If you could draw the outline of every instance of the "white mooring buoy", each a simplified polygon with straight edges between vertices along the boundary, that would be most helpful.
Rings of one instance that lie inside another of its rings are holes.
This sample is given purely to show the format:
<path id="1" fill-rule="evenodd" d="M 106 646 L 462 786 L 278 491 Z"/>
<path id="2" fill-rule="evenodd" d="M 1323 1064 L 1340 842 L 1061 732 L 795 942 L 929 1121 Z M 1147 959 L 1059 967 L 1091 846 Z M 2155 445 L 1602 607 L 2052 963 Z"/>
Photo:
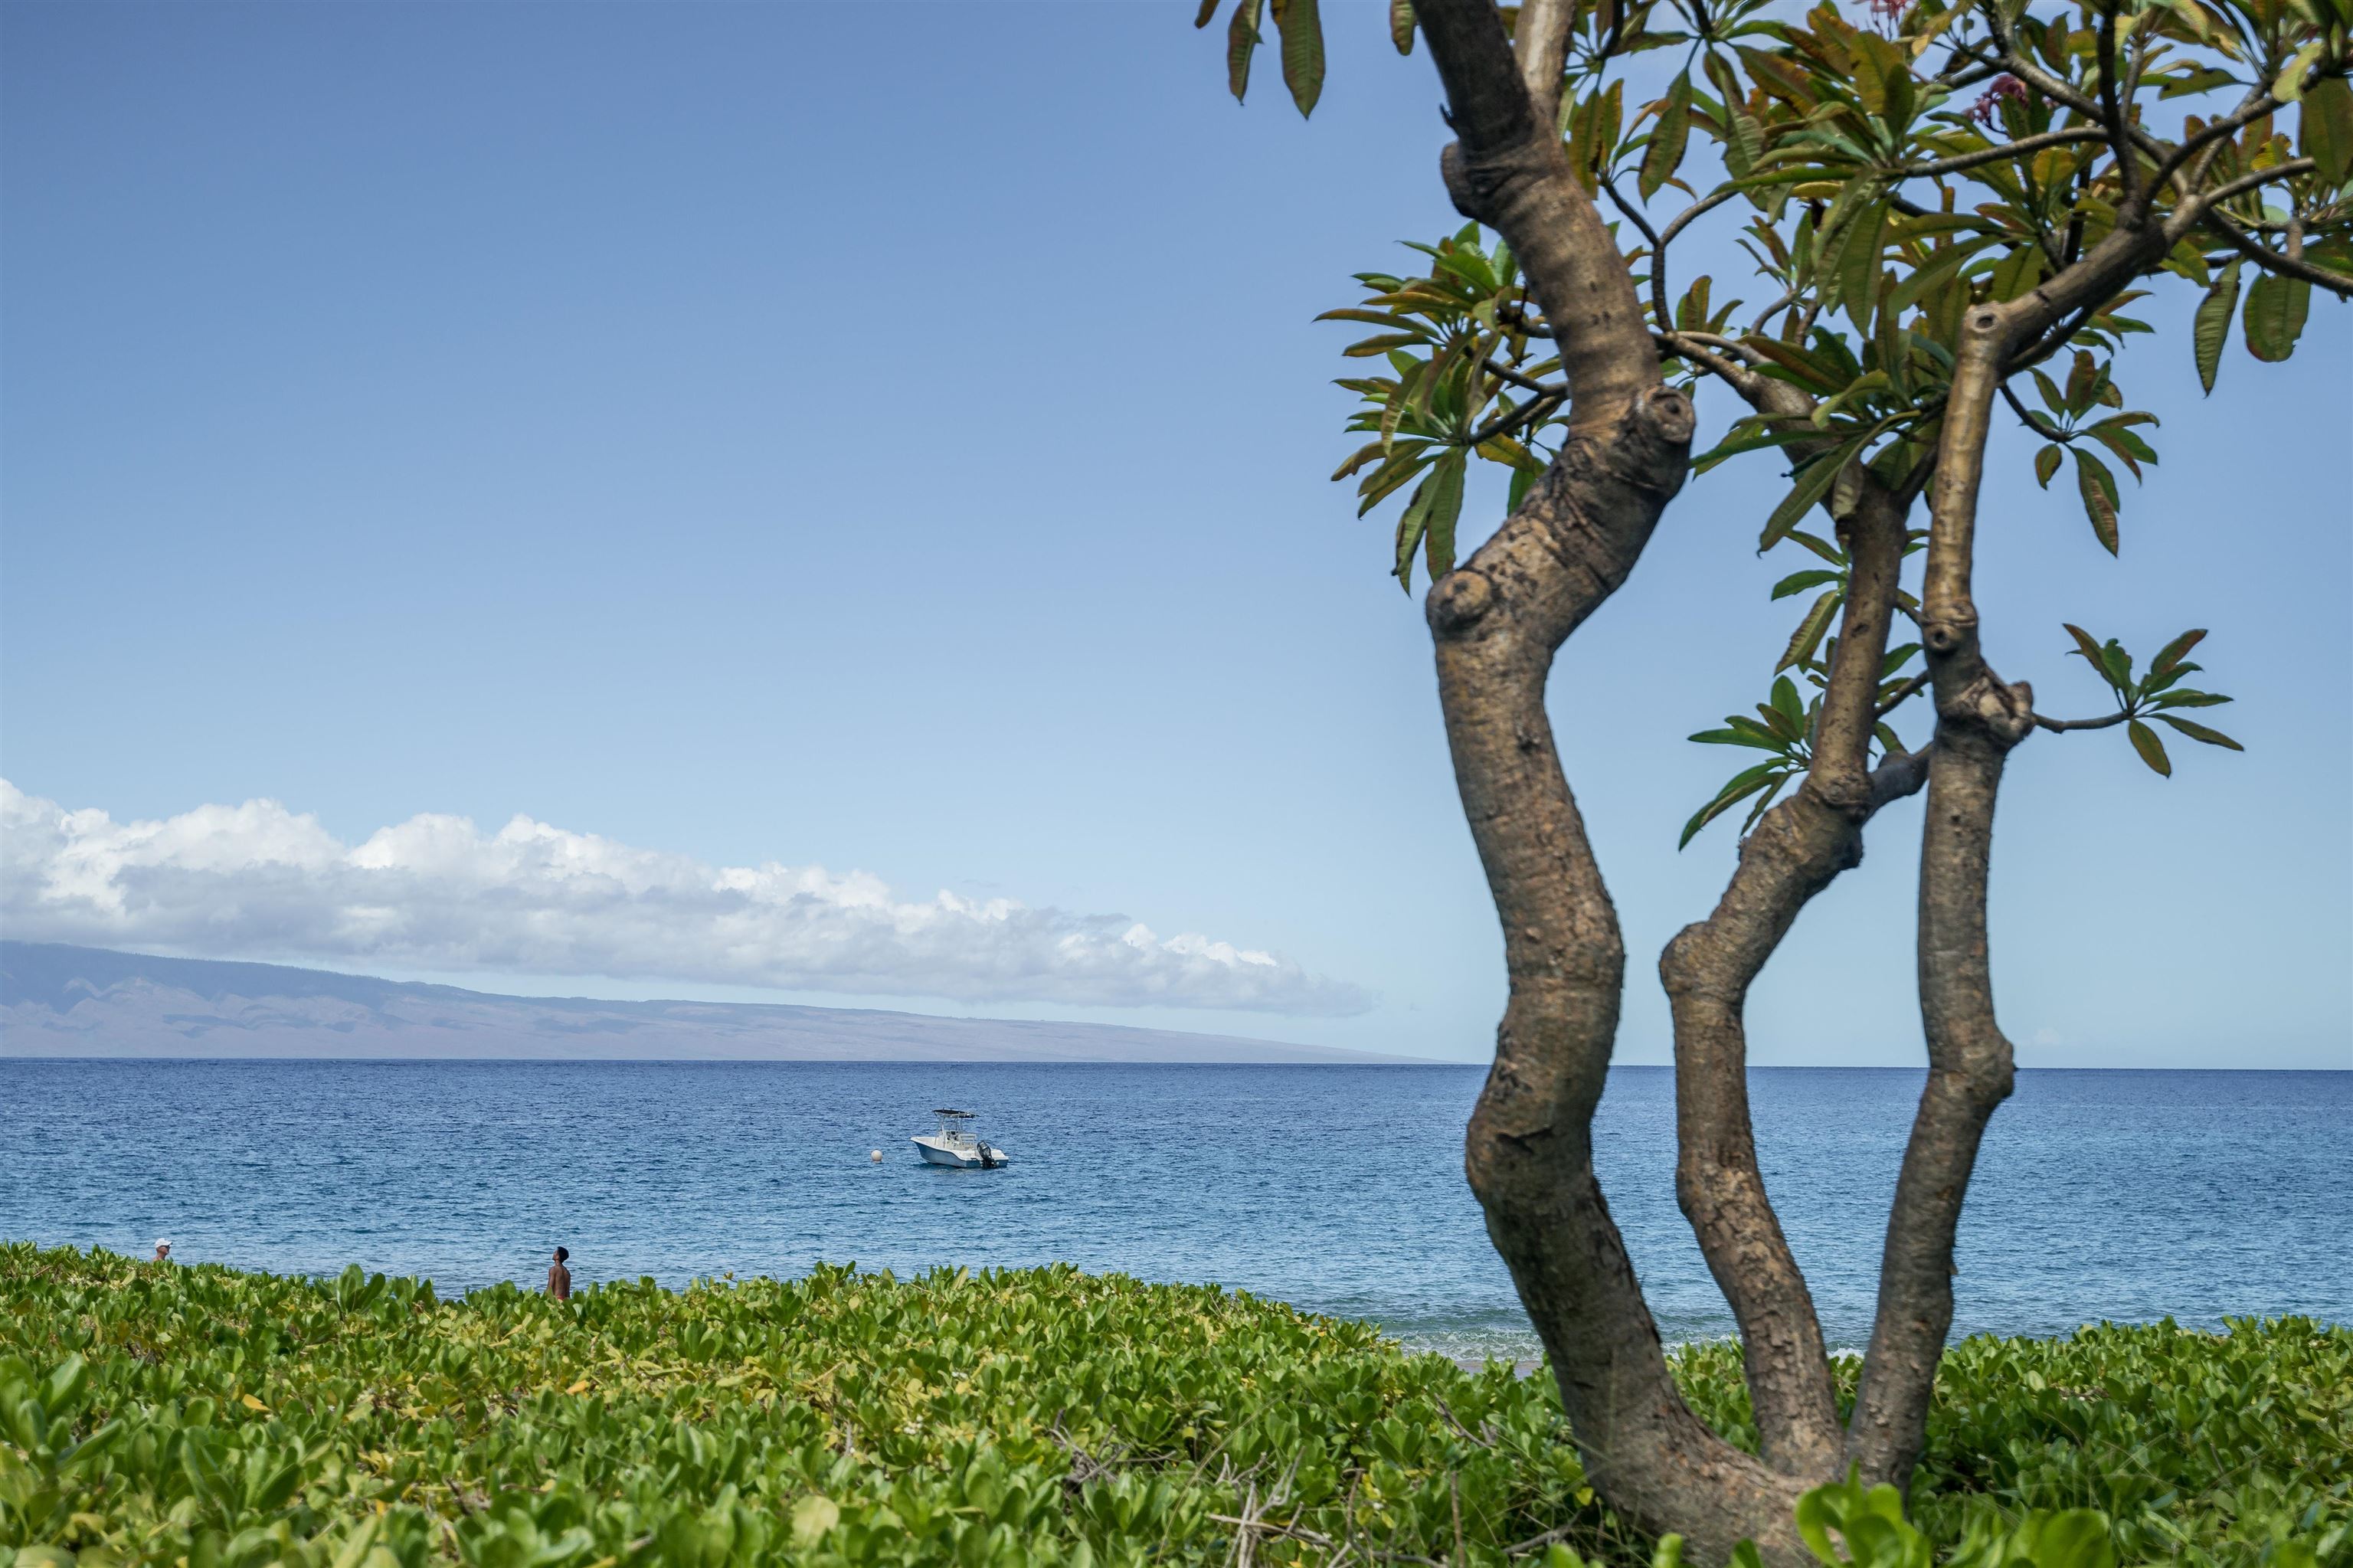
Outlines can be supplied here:
<path id="1" fill-rule="evenodd" d="M 883 1158 L 882 1151 L 878 1149 L 871 1151 L 870 1160 L 871 1163 L 881 1163 Z"/>

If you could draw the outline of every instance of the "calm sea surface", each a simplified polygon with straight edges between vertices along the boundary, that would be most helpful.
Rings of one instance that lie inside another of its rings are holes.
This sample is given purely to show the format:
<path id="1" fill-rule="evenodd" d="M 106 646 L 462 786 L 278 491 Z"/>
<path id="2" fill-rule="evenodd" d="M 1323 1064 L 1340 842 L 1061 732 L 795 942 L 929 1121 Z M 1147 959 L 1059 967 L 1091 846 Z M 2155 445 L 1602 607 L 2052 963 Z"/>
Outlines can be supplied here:
<path id="1" fill-rule="evenodd" d="M 932 1265 L 1018 1266 L 1058 1260 L 1151 1278 L 1223 1282 L 1321 1311 L 1375 1319 L 1410 1344 L 1460 1355 L 1534 1353 L 1531 1338 L 1461 1176 L 1461 1137 L 1482 1070 L 1462 1067 L 0 1062 L 0 1237 L 144 1252 L 164 1235 L 183 1260 L 324 1273 L 347 1265 L 429 1276 L 447 1292 L 511 1277 L 535 1283 L 554 1244 L 569 1245 L 577 1279 L 798 1273 L 818 1259 L 906 1272 Z M 2353 1322 L 2353 1073 L 2044 1072 L 2028 1072 L 1992 1123 L 1962 1231 L 1957 1329 L 2049 1334 L 2094 1319 L 2296 1313 Z M 1905 1070 L 1773 1069 L 1753 1075 L 1765 1170 L 1835 1345 L 1865 1338 L 1885 1203 L 1921 1078 Z M 1732 1325 L 1672 1201 L 1672 1078 L 1663 1068 L 1616 1071 L 1597 1125 L 1602 1180 L 1669 1338 L 1715 1337 Z M 906 1139 L 942 1104 L 972 1106 L 1016 1162 L 995 1173 L 923 1167 Z"/>

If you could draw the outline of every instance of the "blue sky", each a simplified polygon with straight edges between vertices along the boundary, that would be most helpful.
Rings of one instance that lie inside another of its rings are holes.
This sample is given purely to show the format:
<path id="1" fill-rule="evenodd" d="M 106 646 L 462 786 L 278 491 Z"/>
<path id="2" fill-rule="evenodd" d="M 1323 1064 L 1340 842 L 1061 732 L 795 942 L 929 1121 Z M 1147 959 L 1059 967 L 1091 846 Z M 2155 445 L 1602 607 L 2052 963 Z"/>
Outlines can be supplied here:
<path id="1" fill-rule="evenodd" d="M 1222 91 L 1219 41 L 1162 5 L 256 6 L 12 5 L 0 31 L 0 771 L 23 796 L 128 824 L 268 800 L 291 815 L 229 823 L 331 857 L 421 814 L 471 820 L 432 842 L 478 858 L 522 814 L 533 855 L 657 852 L 663 868 L 786 866 L 867 875 L 836 904 L 954 927 L 935 894 L 1038 910 L 1038 941 L 1100 943 L 1145 923 L 1156 991 L 976 960 L 954 982 L 868 963 L 839 989 L 751 987 L 657 942 L 628 974 L 557 973 L 495 943 L 448 961 L 385 961 L 283 916 L 172 945 L 524 991 L 774 998 L 1149 1023 L 1471 1059 L 1483 1055 L 1502 999 L 1501 946 L 1447 772 L 1419 613 L 1382 573 L 1388 528 L 1324 477 L 1347 450 L 1340 328 L 1310 318 L 1454 220 L 1435 179 L 1439 95 L 1425 56 L 1395 57 L 1375 5 L 1334 5 L 1331 84 L 1312 123 L 1267 90 L 1240 109 Z M 2013 759 L 2000 812 L 1993 911 L 1998 996 L 2025 1065 L 2353 1065 L 2353 727 L 2342 693 L 2353 576 L 2343 461 L 2353 313 L 2320 302 L 2295 361 L 2262 366 L 2233 344 L 2214 397 L 2201 399 L 2179 332 L 2126 361 L 2126 392 L 2163 418 L 2159 477 L 2126 496 L 2123 560 L 2100 552 L 2071 496 L 2038 493 L 2011 439 L 1988 497 L 1979 593 L 1996 662 L 2061 715 L 2098 711 L 2063 619 L 2147 651 L 2191 624 L 2244 757 L 2179 744 L 2170 782 L 2146 773 L 2115 733 L 2036 737 Z M 1735 848 L 1721 826 L 1676 854 L 1679 824 L 1728 767 L 1682 737 L 1757 699 L 1791 617 L 1765 589 L 1796 564 L 1752 553 L 1778 476 L 1763 457 L 1694 482 L 1633 579 L 1565 654 L 1553 706 L 1633 954 L 1621 1060 L 1666 1059 L 1655 951 L 1715 898 Z M 1751 1012 L 1759 1062 L 1912 1062 L 1919 1051 L 1910 944 L 1917 801 L 1874 823 L 1867 863 L 1817 901 L 1759 986 Z M 1276 960 L 1240 969 L 1180 934 Z M 2148 313 L 2178 327 L 2190 302 L 2167 295 Z"/>

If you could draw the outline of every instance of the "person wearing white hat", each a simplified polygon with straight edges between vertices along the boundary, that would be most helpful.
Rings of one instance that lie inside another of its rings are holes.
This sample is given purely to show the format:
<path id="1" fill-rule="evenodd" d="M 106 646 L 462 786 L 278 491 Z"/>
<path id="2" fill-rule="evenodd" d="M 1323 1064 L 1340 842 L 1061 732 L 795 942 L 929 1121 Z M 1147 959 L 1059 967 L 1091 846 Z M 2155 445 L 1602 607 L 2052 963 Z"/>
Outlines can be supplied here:
<path id="1" fill-rule="evenodd" d="M 154 1252 L 154 1261 L 159 1263 L 169 1262 L 172 1244 L 168 1239 L 158 1239 L 155 1244 Z"/>

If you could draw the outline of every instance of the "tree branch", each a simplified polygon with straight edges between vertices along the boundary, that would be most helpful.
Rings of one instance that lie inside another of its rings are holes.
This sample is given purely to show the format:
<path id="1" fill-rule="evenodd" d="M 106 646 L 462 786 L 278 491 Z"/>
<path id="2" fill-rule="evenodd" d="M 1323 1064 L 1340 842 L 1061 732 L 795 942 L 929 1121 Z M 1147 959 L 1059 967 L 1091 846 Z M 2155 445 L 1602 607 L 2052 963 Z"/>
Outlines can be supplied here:
<path id="1" fill-rule="evenodd" d="M 1925 671 L 1912 676 L 1877 703 L 1873 715 L 1874 723 L 1883 720 L 1927 684 L 1931 677 Z"/>
<path id="2" fill-rule="evenodd" d="M 1638 207 L 1627 204 L 1612 180 L 1605 176 L 1600 181 L 1601 188 L 1622 216 L 1634 224 L 1649 244 L 1651 253 L 1649 281 L 1652 308 L 1658 327 L 1662 330 L 1671 326 L 1673 319 L 1669 302 L 1663 247 L 1659 236 Z"/>
<path id="3" fill-rule="evenodd" d="M 2250 93 L 2240 108 L 2229 115 L 2220 118 L 2187 138 L 2158 164 L 2158 178 L 2168 181 L 2201 150 L 2236 133 L 2241 129 L 2280 107 L 2268 92 L 2259 89 Z M 2202 181 L 2203 166 L 2190 183 Z"/>
<path id="4" fill-rule="evenodd" d="M 1492 0 L 1426 0 L 1415 9 L 1447 93 L 1450 121 L 1457 138 L 1440 162 L 1458 209 L 1500 232 L 1510 244 L 1560 348 L 1573 427 L 1613 432 L 1626 411 L 1659 377 L 1646 323 L 1625 265 L 1599 213 L 1571 169 L 1554 124 L 1540 119 Z"/>
<path id="5" fill-rule="evenodd" d="M 1537 119 L 1547 125 L 1556 123 L 1569 39 L 1576 17 L 1575 0 L 1523 0 L 1514 28 L 1514 52 Z"/>
<path id="6" fill-rule="evenodd" d="M 2006 376 L 2000 386 L 2000 395 L 2021 422 L 2033 432 L 2049 441 L 2063 443 L 2068 440 L 2068 434 L 2051 423 L 2042 416 L 2028 408 L 2017 396 Z"/>
<path id="7" fill-rule="evenodd" d="M 2055 720 L 2037 713 L 2031 715 L 2032 722 L 2038 728 L 2055 733 L 2104 729 L 2125 722 L 2134 715 L 2127 710 L 2120 710 L 2115 713 L 2090 719 Z"/>
<path id="8" fill-rule="evenodd" d="M 1662 384 L 1656 350 L 1624 261 L 1512 53 L 1493 0 L 1417 0 L 1417 18 L 1443 80 L 1455 137 L 1440 164 L 1457 208 L 1504 236 L 1558 344 L 1570 415 L 1560 453 L 1511 518 L 1459 568 L 1438 579 L 1426 602 L 1455 779 L 1503 928 L 1509 991 L 1492 1069 L 1465 1137 L 1465 1171 L 1549 1359 L 1591 1484 L 1639 1528 L 1683 1531 L 1699 1559 L 1722 1562 L 1743 1537 L 1791 1562 L 1805 1551 L 1790 1522 L 1796 1488 L 1712 1432 L 1684 1404 L 1592 1168 L 1591 1125 L 1615 1039 L 1625 962 L 1622 937 L 1567 782 L 1545 705 L 1545 683 L 1560 644 L 1624 581 L 1687 471 L 1694 417 L 1689 397 Z M 1543 47 L 1550 26 L 1530 28 L 1531 57 Z"/>
<path id="9" fill-rule="evenodd" d="M 1629 407 L 1614 433 L 1573 429 L 1561 454 L 1521 506 L 1462 567 L 1440 578 L 1428 596 L 1442 708 L 1461 800 L 1502 924 L 1510 990 L 1493 1067 L 1466 1135 L 1466 1168 L 1494 1240 L 1550 1358 L 1572 1430 L 1596 1489 L 1643 1528 L 1682 1530 L 1701 1560 L 1720 1561 L 1747 1534 L 1778 1557 L 1803 1552 L 1788 1520 L 1796 1488 L 1714 1435 L 1685 1405 L 1668 1371 L 1657 1330 L 1592 1171 L 1591 1126 L 1616 1033 L 1624 968 L 1623 939 L 1565 774 L 1545 704 L 1545 683 L 1558 646 L 1623 582 L 1686 471 L 1694 418 L 1688 397 L 1655 383 Z"/>
<path id="10" fill-rule="evenodd" d="M 2134 148 L 2126 133 L 2126 121 L 2118 98 L 2116 43 L 2116 13 L 2113 7 L 2099 7 L 2095 37 L 2099 65 L 2102 120 L 2118 166 L 2126 207 L 2137 208 L 2142 205 L 2144 187 Z"/>
<path id="11" fill-rule="evenodd" d="M 1763 1457 L 1784 1475 L 1811 1478 L 1836 1473 L 1842 1442 L 1825 1346 L 1811 1298 L 1769 1201 L 1757 1157 L 1746 1084 L 1745 1002 L 1749 988 L 1810 899 L 1862 857 L 1862 829 L 1879 802 L 1865 765 L 1873 726 L 1872 708 L 1893 617 L 1905 535 L 1903 506 L 1865 470 L 1860 503 L 1841 525 L 1852 551 L 1848 591 L 1808 779 L 1795 794 L 1768 810 L 1741 843 L 1737 869 L 1712 915 L 1684 928 L 1663 951 L 1659 965 L 1672 1014 L 1676 1064 L 1679 1202 L 1739 1325 Z"/>
<path id="12" fill-rule="evenodd" d="M 1482 367 L 1491 375 L 1526 390 L 1539 394 L 1566 396 L 1567 387 L 1559 384 L 1544 382 L 1506 365 L 1491 355 L 1482 360 Z"/>
<path id="13" fill-rule="evenodd" d="M 2299 278 L 2343 297 L 2353 298 L 2353 279 L 2269 249 L 2242 232 L 2224 214 L 2211 212 L 2205 215 L 2204 223 L 2240 253 L 2266 270 L 2288 277 Z"/>
<path id="14" fill-rule="evenodd" d="M 1566 388 L 1553 387 L 1546 390 L 1508 414 L 1499 416 L 1466 438 L 1463 444 L 1473 449 L 1501 436 L 1507 436 L 1553 411 L 1566 397 Z"/>
<path id="15" fill-rule="evenodd" d="M 1655 243 L 1660 249 L 1670 244 L 1691 222 L 1741 193 L 1736 185 L 1726 185 L 1691 206 L 1671 221 L 1660 234 Z"/>
<path id="16" fill-rule="evenodd" d="M 1923 1447 L 1927 1410 L 1951 1319 L 1954 1244 L 1963 1202 L 1987 1121 L 2012 1086 L 2013 1052 L 1994 1019 L 1987 942 L 1986 900 L 1995 802 L 2006 755 L 2030 729 L 2031 693 L 1982 673 L 1963 693 L 1940 702 L 1937 734 L 1932 746 L 1920 874 L 1918 954 L 1922 1014 L 1930 1067 L 1903 1162 L 1887 1226 L 1874 1326 L 1857 1391 L 1846 1450 L 1867 1481 L 1907 1486 Z"/>
<path id="17" fill-rule="evenodd" d="M 2268 184 L 2313 171 L 2316 165 L 2311 158 L 2298 158 L 2272 167 L 2249 173 L 2201 195 L 2191 203 L 2184 205 L 2192 212 L 2189 222 L 2181 222 L 2182 212 L 2178 209 L 2175 217 L 2183 233 L 2199 218 L 2228 201 Z"/>
<path id="18" fill-rule="evenodd" d="M 1934 177 L 1963 171 L 1987 164 L 2031 154 L 2047 147 L 2083 142 L 2105 142 L 2108 135 L 2103 131 L 2086 128 L 2073 128 L 2044 132 L 1923 164 L 1908 165 L 1893 173 L 1904 179 Z"/>
<path id="19" fill-rule="evenodd" d="M 1722 380 L 1759 412 L 1792 418 L 1805 417 L 1816 406 L 1812 397 L 1789 383 L 1762 374 L 1728 360 L 1701 345 L 1700 340 L 1681 333 L 1654 333 L 1653 341 L 1669 354 L 1690 360 Z"/>

